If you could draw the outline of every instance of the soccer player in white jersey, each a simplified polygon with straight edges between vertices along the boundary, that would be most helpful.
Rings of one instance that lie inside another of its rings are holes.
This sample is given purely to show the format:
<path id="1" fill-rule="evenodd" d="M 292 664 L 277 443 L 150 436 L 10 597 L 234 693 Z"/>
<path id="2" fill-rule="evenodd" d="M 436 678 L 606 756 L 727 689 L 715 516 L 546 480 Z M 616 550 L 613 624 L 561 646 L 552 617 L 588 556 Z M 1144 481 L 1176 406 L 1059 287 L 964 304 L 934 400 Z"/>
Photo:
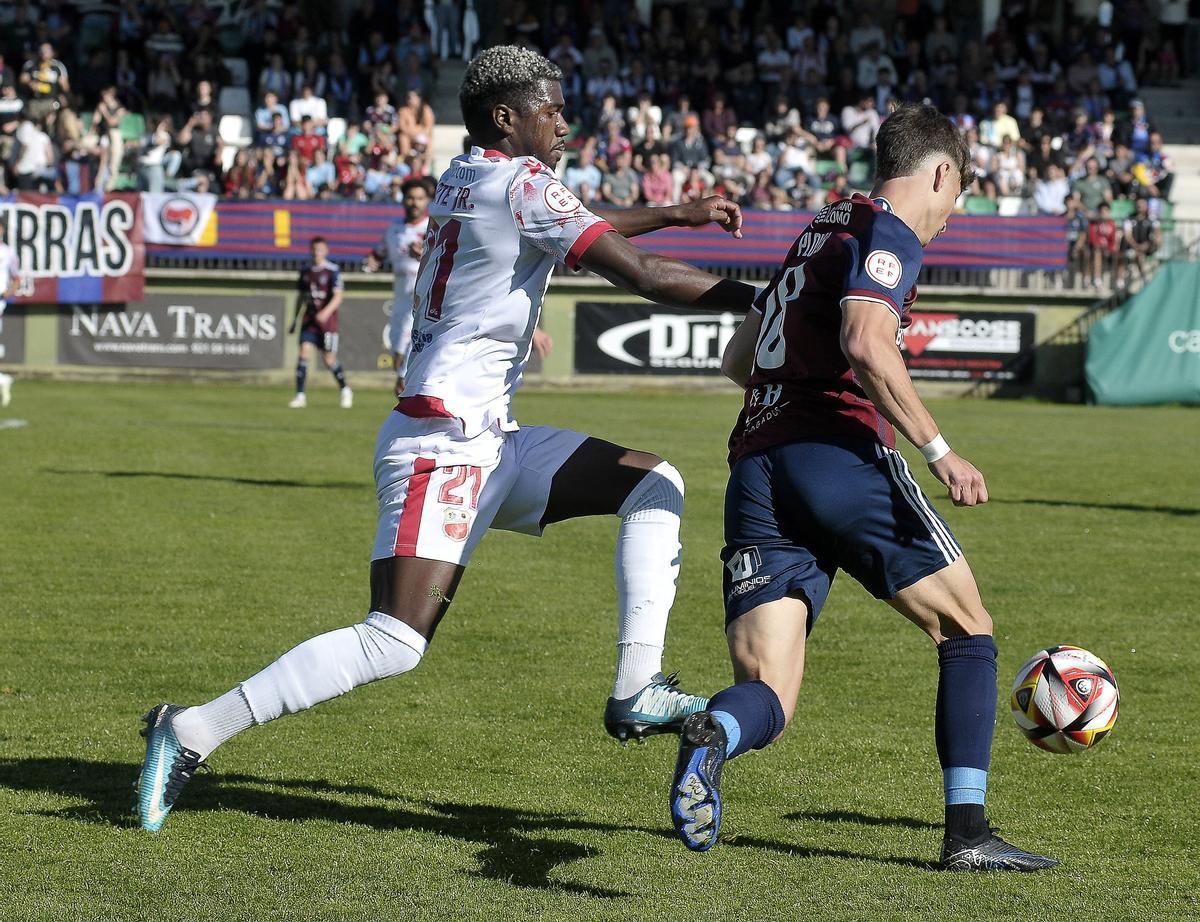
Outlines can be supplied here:
<path id="1" fill-rule="evenodd" d="M 7 244 L 7 227 L 4 220 L 0 218 L 0 330 L 2 330 L 3 317 L 9 298 L 15 295 L 21 280 L 16 252 Z M 0 372 L 0 407 L 7 407 L 11 401 L 11 389 L 13 380 L 10 375 Z"/>
<path id="2" fill-rule="evenodd" d="M 387 261 L 392 265 L 394 280 L 391 314 L 388 330 L 388 338 L 396 379 L 395 390 L 397 397 L 403 392 L 405 369 L 411 343 L 413 294 L 424 248 L 424 242 L 429 222 L 428 207 L 437 186 L 431 176 L 406 180 L 401 188 L 405 218 L 390 225 L 380 245 L 368 255 L 364 269 L 369 272 L 378 271 Z"/>
<path id="3" fill-rule="evenodd" d="M 584 515 L 619 515 L 615 566 L 619 610 L 616 679 L 603 716 L 607 732 L 621 739 L 679 730 L 685 717 L 705 707 L 706 699 L 684 693 L 661 671 L 663 644 L 679 566 L 683 481 L 675 468 L 654 454 L 628 449 L 569 430 L 516 424 L 511 406 L 529 351 L 552 268 L 559 261 L 587 268 L 621 287 L 655 301 L 702 309 L 746 311 L 756 289 L 640 249 L 625 238 L 671 225 L 718 224 L 740 237 L 741 215 L 737 206 L 716 197 L 673 207 L 622 210 L 601 216 L 586 209 L 553 175 L 568 134 L 558 67 L 530 50 L 501 45 L 481 53 L 468 67 L 460 92 L 464 120 L 474 146 L 451 163 L 437 186 L 415 291 L 413 340 L 403 395 L 380 429 L 374 461 L 380 513 L 371 565 L 371 609 L 366 621 L 307 640 L 222 696 L 196 707 L 159 704 L 146 715 L 147 752 L 138 786 L 138 812 L 143 828 L 159 829 L 187 781 L 212 750 L 244 729 L 308 708 L 366 683 L 415 669 L 454 595 L 469 557 L 488 527 L 538 536 L 551 523 Z"/>

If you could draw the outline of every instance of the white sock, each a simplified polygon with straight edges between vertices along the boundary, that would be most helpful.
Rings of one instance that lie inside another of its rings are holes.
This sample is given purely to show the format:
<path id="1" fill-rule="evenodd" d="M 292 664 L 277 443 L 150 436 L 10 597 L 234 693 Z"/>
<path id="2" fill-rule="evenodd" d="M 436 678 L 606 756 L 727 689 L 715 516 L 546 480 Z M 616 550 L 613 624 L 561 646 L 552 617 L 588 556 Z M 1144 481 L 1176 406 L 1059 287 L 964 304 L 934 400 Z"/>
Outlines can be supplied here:
<path id="1" fill-rule="evenodd" d="M 667 462 L 660 462 L 631 492 L 618 512 L 622 519 L 617 539 L 615 566 L 619 613 L 616 673 L 612 696 L 619 699 L 631 696 L 647 684 L 660 670 L 668 616 L 674 600 L 681 556 L 679 533 L 685 485 L 678 471 Z"/>
<path id="2" fill-rule="evenodd" d="M 407 672 L 418 665 L 427 646 L 426 640 L 404 622 L 380 612 L 372 612 L 363 623 L 322 634 L 297 645 L 255 675 L 211 703 L 183 711 L 171 723 L 181 744 L 206 757 L 212 750 L 249 726 L 265 723 L 280 716 L 304 710 L 370 682 Z"/>

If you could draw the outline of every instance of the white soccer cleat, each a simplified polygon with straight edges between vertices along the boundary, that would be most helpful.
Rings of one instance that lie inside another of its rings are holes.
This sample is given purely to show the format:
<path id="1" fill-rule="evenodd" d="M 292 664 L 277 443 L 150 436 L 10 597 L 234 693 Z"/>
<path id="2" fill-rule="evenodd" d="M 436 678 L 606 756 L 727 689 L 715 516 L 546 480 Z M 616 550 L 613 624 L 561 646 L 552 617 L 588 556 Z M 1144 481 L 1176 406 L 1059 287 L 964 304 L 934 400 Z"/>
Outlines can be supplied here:
<path id="1" fill-rule="evenodd" d="M 353 404 L 353 391 L 348 387 L 342 387 L 340 394 L 340 407 L 344 409 L 352 408 Z"/>
<path id="2" fill-rule="evenodd" d="M 0 407 L 7 407 L 11 401 L 11 389 L 13 380 L 12 377 L 6 374 L 0 374 Z"/>
<path id="3" fill-rule="evenodd" d="M 304 408 L 307 406 L 306 395 L 302 393 L 298 393 L 288 404 L 288 408 Z"/>

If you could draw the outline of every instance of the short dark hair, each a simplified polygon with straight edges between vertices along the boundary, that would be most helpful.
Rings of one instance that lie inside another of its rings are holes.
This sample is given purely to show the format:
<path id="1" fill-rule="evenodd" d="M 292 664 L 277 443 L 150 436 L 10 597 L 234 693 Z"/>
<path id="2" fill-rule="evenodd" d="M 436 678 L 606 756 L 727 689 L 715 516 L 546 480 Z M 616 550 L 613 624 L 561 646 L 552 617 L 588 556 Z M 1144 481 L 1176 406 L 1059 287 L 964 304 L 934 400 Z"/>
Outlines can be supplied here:
<path id="1" fill-rule="evenodd" d="M 537 52 L 513 45 L 491 47 L 478 55 L 468 64 L 459 92 L 459 99 L 465 126 L 475 143 L 493 140 L 497 132 L 492 122 L 492 113 L 497 105 L 509 105 L 522 114 L 530 113 L 545 81 L 559 82 L 563 76 L 560 68 Z"/>
<path id="2" fill-rule="evenodd" d="M 975 175 L 969 146 L 953 122 L 929 104 L 907 104 L 897 108 L 882 124 L 876 137 L 877 159 L 877 179 L 881 181 L 908 176 L 916 173 L 931 154 L 943 154 L 959 169 L 962 188 L 966 189 L 974 179 Z"/>
<path id="3" fill-rule="evenodd" d="M 427 195 L 431 198 L 429 184 L 426 180 L 426 177 L 411 177 L 402 182 L 401 189 L 402 195 L 407 195 L 411 189 L 419 188 L 425 191 Z"/>
<path id="4" fill-rule="evenodd" d="M 319 243 L 328 245 L 325 236 L 318 235 L 311 238 L 310 243 L 310 247 L 314 246 Z"/>

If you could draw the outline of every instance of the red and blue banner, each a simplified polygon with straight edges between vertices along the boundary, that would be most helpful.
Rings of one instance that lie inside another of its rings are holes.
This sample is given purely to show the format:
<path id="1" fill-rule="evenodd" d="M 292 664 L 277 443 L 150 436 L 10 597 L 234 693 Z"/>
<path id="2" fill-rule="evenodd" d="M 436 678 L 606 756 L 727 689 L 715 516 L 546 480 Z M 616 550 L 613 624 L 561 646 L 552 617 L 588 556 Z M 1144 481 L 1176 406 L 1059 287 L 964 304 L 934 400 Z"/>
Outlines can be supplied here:
<path id="1" fill-rule="evenodd" d="M 404 217 L 400 205 L 347 202 L 220 201 L 205 244 L 198 247 L 147 245 L 147 252 L 157 257 L 208 258 L 238 260 L 307 259 L 309 239 L 319 234 L 328 240 L 333 260 L 351 265 L 380 243 L 389 224 Z M 952 215 L 948 230 L 926 249 L 925 266 L 970 270 L 1001 269 L 1060 271 L 1066 268 L 1066 241 L 1064 220 L 1056 217 L 992 217 Z M 812 215 L 807 213 L 746 211 L 743 240 L 734 240 L 715 227 L 692 229 L 668 229 L 638 238 L 639 246 L 698 265 L 744 268 L 771 268 L 779 264 Z"/>
<path id="2" fill-rule="evenodd" d="M 14 301 L 29 303 L 88 304 L 134 302 L 142 300 L 144 292 L 144 253 L 141 212 L 138 195 L 92 193 L 75 196 L 55 196 L 27 193 L 0 197 L 0 214 L 7 228 L 7 242 L 16 253 L 22 282 Z"/>

